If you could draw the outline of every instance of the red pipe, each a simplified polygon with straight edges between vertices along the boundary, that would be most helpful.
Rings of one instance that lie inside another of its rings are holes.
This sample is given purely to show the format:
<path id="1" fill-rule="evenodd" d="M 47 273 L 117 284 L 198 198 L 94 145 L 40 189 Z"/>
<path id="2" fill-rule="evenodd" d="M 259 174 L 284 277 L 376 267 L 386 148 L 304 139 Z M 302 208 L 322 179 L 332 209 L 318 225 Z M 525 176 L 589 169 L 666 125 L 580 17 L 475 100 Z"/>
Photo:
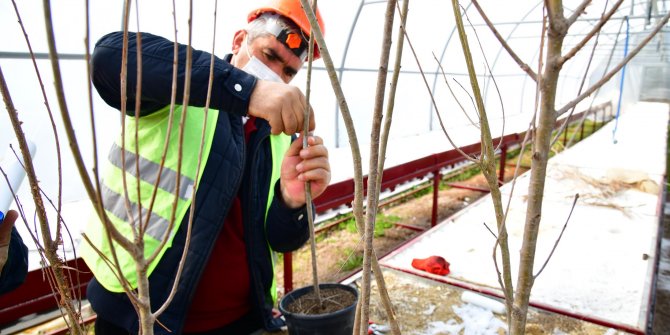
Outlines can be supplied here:
<path id="1" fill-rule="evenodd" d="M 422 232 L 426 231 L 426 229 L 425 228 L 407 224 L 395 223 L 394 224 L 394 225 L 402 228 L 408 229 L 413 231 Z"/>
<path id="2" fill-rule="evenodd" d="M 433 227 L 437 224 L 438 214 L 438 204 L 439 192 L 439 188 L 441 177 L 440 171 L 436 170 L 433 174 L 434 174 L 433 179 L 433 201 L 432 206 L 431 223 L 431 227 Z"/>
<path id="3" fill-rule="evenodd" d="M 292 252 L 288 252 L 284 254 L 284 293 L 285 295 L 292 291 L 293 290 L 292 261 Z"/>
<path id="4" fill-rule="evenodd" d="M 447 183 L 450 187 L 455 188 L 468 190 L 480 192 L 485 193 L 489 193 L 490 191 L 491 190 L 475 186 L 471 186 L 455 183 Z"/>

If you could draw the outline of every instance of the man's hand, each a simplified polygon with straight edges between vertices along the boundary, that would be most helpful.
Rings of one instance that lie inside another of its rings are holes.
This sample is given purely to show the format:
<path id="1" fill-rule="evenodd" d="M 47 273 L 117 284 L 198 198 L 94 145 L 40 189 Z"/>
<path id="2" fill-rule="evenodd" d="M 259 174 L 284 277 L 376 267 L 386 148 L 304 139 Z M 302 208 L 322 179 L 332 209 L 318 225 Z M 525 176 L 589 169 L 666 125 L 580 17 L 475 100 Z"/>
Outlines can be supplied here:
<path id="1" fill-rule="evenodd" d="M 305 188 L 305 181 L 311 181 L 311 194 L 314 199 L 324 192 L 330 181 L 331 175 L 327 149 L 323 144 L 323 140 L 319 137 L 309 135 L 308 140 L 309 147 L 302 149 L 302 137 L 295 140 L 291 145 L 285 155 L 282 163 L 280 180 L 282 196 L 285 204 L 292 208 L 297 208 L 302 206 L 306 203 Z"/>
<path id="2" fill-rule="evenodd" d="M 306 104 L 306 100 L 303 94 L 297 87 L 275 82 L 262 80 L 258 80 L 256 85 L 251 95 L 248 111 L 249 115 L 261 118 L 267 120 L 271 127 L 271 134 L 277 134 L 284 133 L 288 135 L 292 135 L 303 130 L 304 111 Z M 315 126 L 313 111 L 310 106 L 310 120 L 309 131 L 313 130 Z"/>
<path id="3" fill-rule="evenodd" d="M 17 218 L 18 218 L 18 214 L 15 210 L 10 210 L 0 225 L 0 272 L 1 272 L 7 260 L 8 254 L 9 245 L 11 236 L 12 229 Z"/>

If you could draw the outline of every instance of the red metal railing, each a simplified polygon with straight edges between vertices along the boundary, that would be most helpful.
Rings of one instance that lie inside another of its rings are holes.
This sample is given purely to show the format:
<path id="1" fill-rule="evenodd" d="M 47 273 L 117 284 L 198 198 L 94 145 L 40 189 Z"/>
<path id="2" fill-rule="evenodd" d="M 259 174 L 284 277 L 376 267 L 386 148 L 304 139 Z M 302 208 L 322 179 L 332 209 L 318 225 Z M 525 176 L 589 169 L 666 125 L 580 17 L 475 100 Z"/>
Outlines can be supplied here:
<path id="1" fill-rule="evenodd" d="M 48 311 L 57 308 L 57 296 L 52 291 L 49 284 L 41 270 L 36 270 L 29 273 L 23 285 L 11 292 L 0 297 L 0 327 L 6 326 L 27 315 Z M 433 178 L 433 205 L 431 217 L 431 226 L 437 225 L 437 216 L 439 183 L 442 177 L 440 171 L 444 168 L 452 167 L 466 160 L 456 149 L 434 154 L 384 170 L 381 189 L 392 189 L 406 182 L 432 174 Z M 351 205 L 354 194 L 354 181 L 351 179 L 330 185 L 327 189 L 315 202 L 317 213 L 322 213 L 328 210 Z M 87 285 L 92 276 L 84 262 L 80 259 L 67 261 L 68 274 L 79 280 L 74 280 L 77 296 L 85 297 Z M 512 146 L 520 144 L 523 139 L 524 133 L 508 135 L 494 139 L 494 144 L 500 147 L 501 154 L 499 179 L 502 183 L 507 151 Z M 602 112 L 602 123 L 606 119 L 608 112 L 611 116 L 611 104 L 605 103 L 555 123 L 557 127 L 565 122 L 573 122 L 580 119 L 584 113 L 593 113 L 597 121 L 599 111 Z M 285 292 L 292 291 L 292 255 L 288 252 L 284 257 L 284 274 Z M 472 155 L 480 152 L 480 144 L 476 143 L 459 148 L 466 153 Z M 65 334 L 64 330 L 51 333 L 53 334 Z M 90 317 L 87 322 L 95 319 Z M 583 138 L 583 125 L 581 125 L 582 131 Z"/>

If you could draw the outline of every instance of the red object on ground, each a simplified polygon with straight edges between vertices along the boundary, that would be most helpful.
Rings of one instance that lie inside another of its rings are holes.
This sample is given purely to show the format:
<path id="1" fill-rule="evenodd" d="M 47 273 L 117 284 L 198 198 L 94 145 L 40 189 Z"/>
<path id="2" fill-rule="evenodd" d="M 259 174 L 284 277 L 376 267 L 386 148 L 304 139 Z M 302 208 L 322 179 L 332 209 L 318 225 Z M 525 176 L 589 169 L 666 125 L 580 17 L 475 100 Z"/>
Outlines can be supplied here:
<path id="1" fill-rule="evenodd" d="M 443 257 L 439 256 L 431 256 L 424 259 L 413 259 L 411 266 L 421 271 L 422 270 L 433 274 L 442 275 L 446 275 L 450 273 L 449 266 L 450 265 Z"/>

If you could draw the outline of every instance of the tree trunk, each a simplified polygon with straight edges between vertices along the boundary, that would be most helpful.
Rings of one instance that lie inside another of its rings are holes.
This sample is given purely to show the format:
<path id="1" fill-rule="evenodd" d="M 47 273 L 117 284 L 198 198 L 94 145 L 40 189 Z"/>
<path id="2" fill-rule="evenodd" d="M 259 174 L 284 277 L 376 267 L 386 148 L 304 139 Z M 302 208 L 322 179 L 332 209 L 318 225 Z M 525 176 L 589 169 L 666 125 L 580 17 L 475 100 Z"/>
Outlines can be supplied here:
<path id="1" fill-rule="evenodd" d="M 564 38 L 567 31 L 567 24 L 563 15 L 562 4 L 560 0 L 549 1 L 549 23 L 546 67 L 542 79 L 541 90 L 542 96 L 540 113 L 534 141 L 530 175 L 527 211 L 520 257 L 518 277 L 511 323 L 510 334 L 524 334 L 528 307 L 530 295 L 534 280 L 533 268 L 541 215 L 547 165 L 549 156 L 553 126 L 556 120 L 555 103 L 555 97 L 558 79 L 561 67 L 559 63 Z"/>
<path id="2" fill-rule="evenodd" d="M 137 280 L 137 297 L 139 302 L 136 306 L 139 318 L 140 326 L 140 334 L 145 335 L 154 335 L 154 329 L 155 317 L 151 311 L 151 307 L 149 285 L 147 270 L 148 264 L 145 265 L 144 257 L 136 258 Z"/>

